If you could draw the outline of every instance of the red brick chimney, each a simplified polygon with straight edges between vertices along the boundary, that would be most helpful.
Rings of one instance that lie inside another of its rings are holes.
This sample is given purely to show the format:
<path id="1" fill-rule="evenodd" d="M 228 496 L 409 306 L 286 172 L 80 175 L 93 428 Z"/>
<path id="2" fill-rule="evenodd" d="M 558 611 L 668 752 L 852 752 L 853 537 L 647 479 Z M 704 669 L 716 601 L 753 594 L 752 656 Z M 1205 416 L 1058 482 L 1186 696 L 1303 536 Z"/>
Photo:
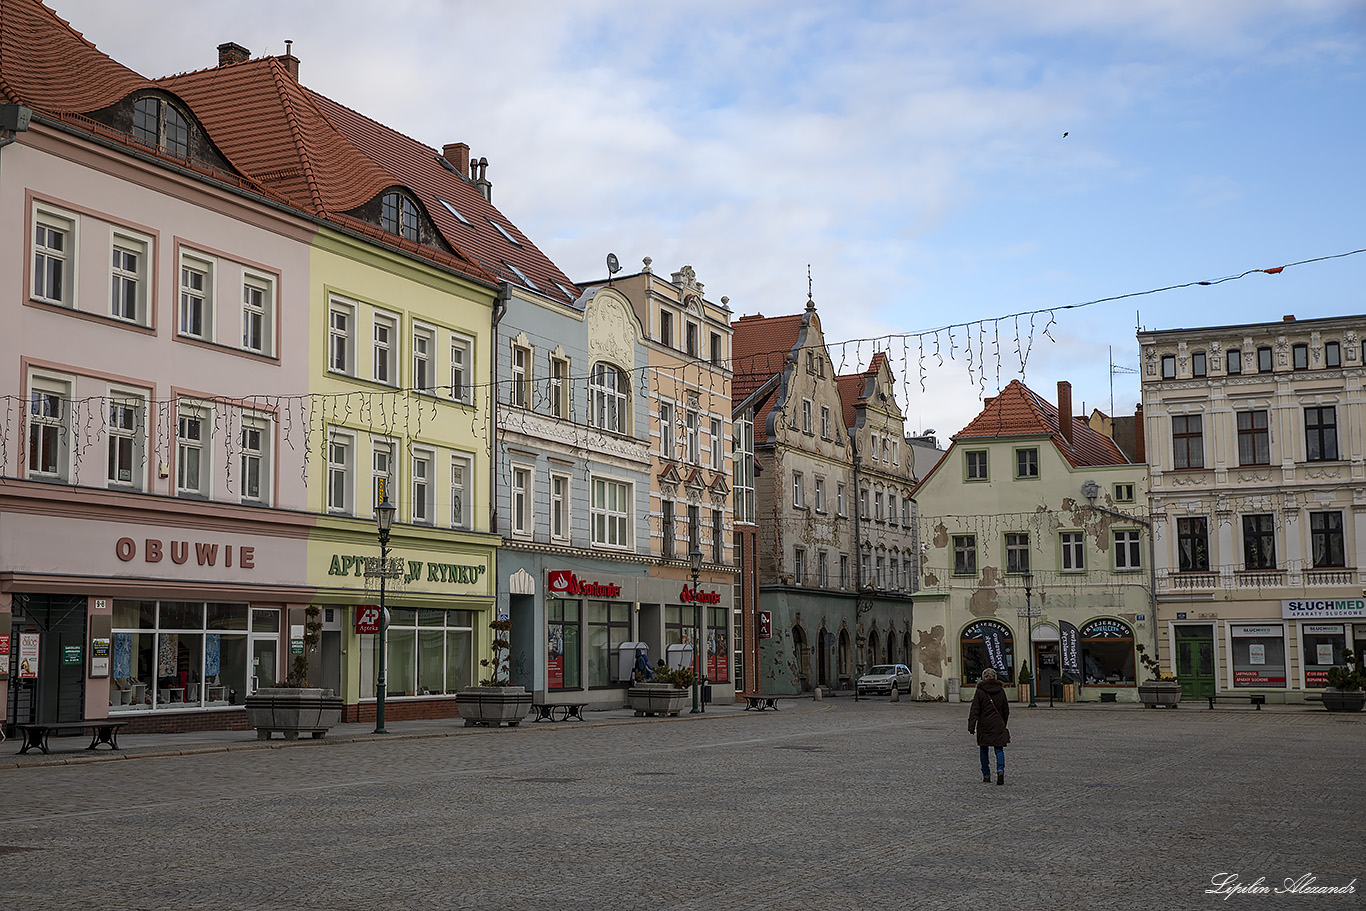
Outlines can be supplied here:
<path id="1" fill-rule="evenodd" d="M 286 54 L 277 58 L 287 73 L 293 81 L 298 82 L 299 74 L 299 59 L 292 54 L 292 40 L 286 40 Z"/>
<path id="2" fill-rule="evenodd" d="M 1071 386 L 1069 381 L 1059 381 L 1057 385 L 1057 403 L 1059 427 L 1069 447 L 1073 446 L 1073 423 Z"/>
<path id="3" fill-rule="evenodd" d="M 1145 430 L 1142 405 L 1138 404 L 1136 407 L 1134 420 L 1135 424 L 1134 430 L 1135 436 L 1135 459 L 1137 463 L 1146 463 Z"/>
<path id="4" fill-rule="evenodd" d="M 250 51 L 244 47 L 234 42 L 227 42 L 217 46 L 219 56 L 218 61 L 218 67 L 247 62 L 250 58 Z"/>
<path id="5" fill-rule="evenodd" d="M 445 159 L 454 166 L 457 172 L 466 178 L 470 177 L 469 160 L 470 147 L 464 142 L 444 145 L 442 152 Z"/>
<path id="6" fill-rule="evenodd" d="M 1294 322 L 1297 320 L 1293 314 L 1283 315 L 1283 322 Z"/>

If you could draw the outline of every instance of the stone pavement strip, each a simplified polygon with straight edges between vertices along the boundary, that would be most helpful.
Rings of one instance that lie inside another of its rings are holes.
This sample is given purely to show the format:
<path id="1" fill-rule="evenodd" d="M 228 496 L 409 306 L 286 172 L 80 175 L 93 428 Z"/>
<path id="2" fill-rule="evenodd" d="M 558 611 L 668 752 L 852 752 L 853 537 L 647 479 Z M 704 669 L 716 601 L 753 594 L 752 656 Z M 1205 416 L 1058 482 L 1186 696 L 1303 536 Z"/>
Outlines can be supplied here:
<path id="1" fill-rule="evenodd" d="M 982 784 L 964 705 L 786 700 L 778 713 L 712 706 L 705 716 L 636 720 L 627 711 L 592 713 L 585 723 L 530 724 L 503 730 L 465 729 L 459 721 L 394 722 L 387 738 L 358 725 L 342 725 L 322 741 L 255 741 L 253 732 L 127 736 L 119 753 L 88 754 L 67 738 L 51 756 L 13 755 L 14 740 L 0 746 L 0 908 L 189 909 L 317 908 L 622 909 L 1005 909 L 1364 908 L 1366 890 L 1361 813 L 1366 804 L 1366 717 L 1302 710 L 1063 706 L 1012 711 L 1006 787 Z M 1351 894 L 1267 892 L 1310 874 L 1313 887 L 1354 885 Z M 1213 893 L 1215 877 L 1246 892 Z"/>

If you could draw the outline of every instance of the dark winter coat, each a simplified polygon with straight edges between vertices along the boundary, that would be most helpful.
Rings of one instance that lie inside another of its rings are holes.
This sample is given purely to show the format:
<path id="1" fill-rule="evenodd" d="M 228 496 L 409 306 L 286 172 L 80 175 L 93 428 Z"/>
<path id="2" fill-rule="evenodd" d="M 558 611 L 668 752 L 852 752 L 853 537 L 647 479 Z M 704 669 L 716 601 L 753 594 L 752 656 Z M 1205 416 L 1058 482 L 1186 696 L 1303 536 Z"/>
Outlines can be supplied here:
<path id="1" fill-rule="evenodd" d="M 1008 743 L 1007 725 L 1009 714 L 1009 702 L 1002 684 L 995 679 L 979 682 L 971 705 L 968 723 L 969 733 L 976 733 L 978 746 L 1003 747 Z"/>

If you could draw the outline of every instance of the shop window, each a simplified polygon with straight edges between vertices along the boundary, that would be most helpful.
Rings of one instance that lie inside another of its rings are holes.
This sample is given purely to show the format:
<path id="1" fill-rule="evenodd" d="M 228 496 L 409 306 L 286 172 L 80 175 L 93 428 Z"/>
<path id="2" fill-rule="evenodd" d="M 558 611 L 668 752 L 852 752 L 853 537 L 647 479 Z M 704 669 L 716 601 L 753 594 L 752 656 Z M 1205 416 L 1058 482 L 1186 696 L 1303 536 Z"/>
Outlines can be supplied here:
<path id="1" fill-rule="evenodd" d="M 454 694 L 475 683 L 476 669 L 473 632 L 475 612 L 460 610 L 390 608 L 390 622 L 387 633 L 386 666 L 386 698 L 434 696 Z M 374 699 L 378 636 L 360 636 L 360 698 Z"/>
<path id="2" fill-rule="evenodd" d="M 1337 427 L 1336 422 L 1336 410 L 1333 406 L 1305 408 L 1306 460 L 1311 461 L 1330 461 L 1338 459 Z"/>
<path id="3" fill-rule="evenodd" d="M 685 644 L 693 641 L 693 608 L 676 605 L 664 605 L 665 633 L 665 646 L 676 644 Z"/>
<path id="4" fill-rule="evenodd" d="M 729 678 L 730 628 L 728 624 L 730 610 L 723 607 L 706 607 L 706 636 L 707 678 L 712 681 L 725 681 Z"/>
<path id="5" fill-rule="evenodd" d="M 114 600 L 112 612 L 112 648 L 109 710 L 111 714 L 183 709 L 240 706 L 255 676 L 257 685 L 272 685 L 274 668 L 268 659 L 264 668 L 252 667 L 248 636 L 267 632 L 270 644 L 278 643 L 279 611 L 250 609 L 248 604 L 158 601 Z M 268 646 L 261 652 L 269 657 L 277 653 Z"/>
<path id="6" fill-rule="evenodd" d="M 961 674 L 961 685 L 975 685 L 980 681 L 982 672 L 987 667 L 991 666 L 984 637 L 993 633 L 1000 639 L 1006 670 L 1001 676 L 1002 682 L 1008 685 L 1014 685 L 1014 670 L 1013 637 L 1010 629 L 1000 622 L 982 619 L 965 628 L 960 638 Z"/>
<path id="7" fill-rule="evenodd" d="M 591 687 L 607 686 L 613 683 L 611 679 L 611 663 L 617 654 L 619 644 L 630 641 L 630 616 L 632 605 L 628 603 L 597 601 L 586 601 L 584 608 L 584 629 L 587 641 L 586 668 L 586 686 Z"/>
<path id="8" fill-rule="evenodd" d="M 1276 566 L 1274 521 L 1272 514 L 1255 514 L 1242 516 L 1242 525 L 1244 552 L 1244 568 L 1248 570 L 1274 570 Z"/>
<path id="9" fill-rule="evenodd" d="M 1210 567 L 1208 545 L 1207 521 L 1205 517 L 1193 517 L 1177 519 L 1177 529 L 1179 572 L 1208 572 Z"/>
<path id="10" fill-rule="evenodd" d="M 1102 619 L 1092 621 L 1082 626 L 1079 631 L 1084 683 L 1091 685 L 1131 686 L 1135 684 L 1135 657 L 1133 629 L 1119 620 Z"/>
<path id="11" fill-rule="evenodd" d="M 552 689 L 580 688 L 581 684 L 580 663 L 580 602 L 576 600 L 556 599 L 547 599 L 548 645 L 548 686 Z"/>
<path id="12" fill-rule="evenodd" d="M 1201 415 L 1177 415 L 1172 418 L 1172 430 L 1174 454 L 1174 469 L 1188 469 L 1203 468 L 1203 452 L 1202 419 Z"/>
<path id="13" fill-rule="evenodd" d="M 1240 466 L 1263 465 L 1270 465 L 1268 412 L 1264 410 L 1237 412 L 1237 421 L 1239 460 Z"/>
<path id="14" fill-rule="evenodd" d="M 1341 568 L 1346 566 L 1342 513 L 1338 511 L 1310 513 L 1311 547 L 1314 568 Z"/>
<path id="15" fill-rule="evenodd" d="M 1284 688 L 1286 684 L 1286 660 L 1284 626 L 1280 624 L 1230 624 L 1233 670 L 1235 687 L 1265 687 Z"/>
<path id="16" fill-rule="evenodd" d="M 1347 648 L 1346 629 L 1344 624 L 1315 624 L 1301 623 L 1300 628 L 1300 639 L 1303 647 L 1304 687 L 1309 688 L 1322 688 L 1328 685 L 1327 674 L 1331 667 L 1347 664 L 1343 654 Z"/>

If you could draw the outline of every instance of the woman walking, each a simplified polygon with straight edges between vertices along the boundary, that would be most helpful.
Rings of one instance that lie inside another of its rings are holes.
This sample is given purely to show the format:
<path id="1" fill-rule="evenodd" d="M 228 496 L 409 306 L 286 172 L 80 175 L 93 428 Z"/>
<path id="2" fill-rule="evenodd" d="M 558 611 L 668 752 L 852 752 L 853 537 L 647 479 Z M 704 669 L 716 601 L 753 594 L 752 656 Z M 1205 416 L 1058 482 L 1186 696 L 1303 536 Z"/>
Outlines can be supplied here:
<path id="1" fill-rule="evenodd" d="M 969 733 L 975 733 L 980 750 L 981 769 L 984 783 L 990 783 L 989 747 L 995 749 L 998 785 L 1004 785 L 1005 754 L 1003 749 L 1011 741 L 1007 725 L 1009 713 L 1009 702 L 995 669 L 987 668 L 983 672 L 971 705 L 968 726 Z"/>

